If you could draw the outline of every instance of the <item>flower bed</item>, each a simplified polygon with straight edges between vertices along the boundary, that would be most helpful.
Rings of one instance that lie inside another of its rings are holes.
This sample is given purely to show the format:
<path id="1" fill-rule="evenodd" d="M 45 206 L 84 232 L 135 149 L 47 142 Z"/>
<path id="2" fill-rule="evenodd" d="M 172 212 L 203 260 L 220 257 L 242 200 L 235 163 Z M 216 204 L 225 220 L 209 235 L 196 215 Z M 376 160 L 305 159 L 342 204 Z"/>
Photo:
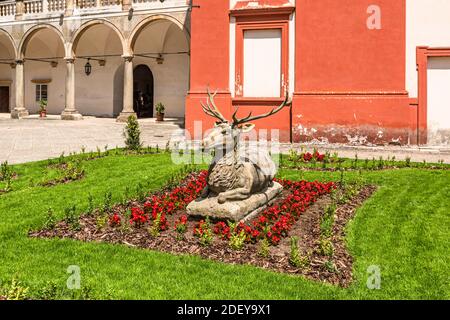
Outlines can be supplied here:
<path id="1" fill-rule="evenodd" d="M 32 237 L 66 237 L 86 241 L 99 241 L 117 243 L 175 253 L 197 254 L 207 258 L 234 263 L 247 263 L 284 272 L 304 274 L 316 278 L 325 279 L 333 283 L 342 284 L 339 275 L 329 270 L 318 274 L 312 262 L 302 267 L 297 264 L 292 264 L 289 259 L 290 237 L 295 236 L 300 239 L 300 251 L 313 257 L 319 239 L 308 241 L 316 231 L 325 207 L 331 200 L 330 194 L 339 188 L 335 183 L 328 183 L 301 181 L 277 180 L 284 188 L 283 192 L 272 206 L 268 207 L 247 223 L 235 223 L 228 221 L 211 221 L 207 218 L 202 220 L 187 216 L 185 210 L 187 205 L 199 196 L 206 184 L 207 170 L 196 173 L 192 173 L 175 187 L 145 197 L 142 201 L 132 200 L 125 204 L 99 209 L 90 214 L 83 214 L 79 220 L 67 219 L 42 230 L 29 233 Z M 311 216 L 315 217 L 315 222 L 311 223 Z"/>

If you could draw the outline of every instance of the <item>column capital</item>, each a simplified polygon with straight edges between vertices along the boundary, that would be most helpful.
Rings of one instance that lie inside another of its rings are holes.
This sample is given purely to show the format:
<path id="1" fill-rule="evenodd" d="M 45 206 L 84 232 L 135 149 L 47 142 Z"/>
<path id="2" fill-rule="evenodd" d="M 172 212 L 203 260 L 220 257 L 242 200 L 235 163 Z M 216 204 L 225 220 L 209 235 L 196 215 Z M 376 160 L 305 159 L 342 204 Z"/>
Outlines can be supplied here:
<path id="1" fill-rule="evenodd" d="M 133 60 L 134 56 L 135 55 L 122 55 L 122 57 L 125 61 L 130 62 Z"/>
<path id="2" fill-rule="evenodd" d="M 24 59 L 16 59 L 15 62 L 16 65 L 20 64 L 18 65 L 23 65 L 25 61 Z"/>
<path id="3" fill-rule="evenodd" d="M 71 64 L 75 62 L 75 58 L 73 57 L 64 57 L 64 61 L 65 59 L 66 63 Z"/>

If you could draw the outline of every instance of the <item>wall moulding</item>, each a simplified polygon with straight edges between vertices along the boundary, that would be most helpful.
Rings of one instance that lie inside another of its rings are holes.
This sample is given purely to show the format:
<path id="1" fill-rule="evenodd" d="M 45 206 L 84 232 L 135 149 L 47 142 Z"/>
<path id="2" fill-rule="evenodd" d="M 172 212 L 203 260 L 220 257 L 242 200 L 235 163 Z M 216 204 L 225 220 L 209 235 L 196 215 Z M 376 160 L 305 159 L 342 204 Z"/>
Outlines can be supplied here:
<path id="1" fill-rule="evenodd" d="M 428 138 L 428 119 L 427 115 L 428 101 L 428 57 L 450 57 L 450 47 L 437 47 L 419 46 L 416 50 L 416 59 L 418 75 L 418 89 L 417 108 L 418 144 L 427 144 Z"/>

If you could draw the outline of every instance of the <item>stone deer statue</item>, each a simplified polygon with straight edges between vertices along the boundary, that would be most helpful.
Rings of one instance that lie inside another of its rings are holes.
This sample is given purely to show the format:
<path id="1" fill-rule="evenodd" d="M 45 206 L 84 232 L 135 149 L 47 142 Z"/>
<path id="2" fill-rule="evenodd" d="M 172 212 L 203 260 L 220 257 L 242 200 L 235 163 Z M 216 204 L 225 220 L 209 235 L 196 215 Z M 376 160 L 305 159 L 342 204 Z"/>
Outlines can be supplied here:
<path id="1" fill-rule="evenodd" d="M 268 117 L 277 113 L 285 107 L 291 105 L 287 93 L 285 99 L 281 105 L 264 114 L 253 116 L 251 112 L 245 117 L 240 119 L 236 117 L 238 109 L 233 113 L 231 122 L 225 119 L 215 104 L 214 100 L 215 94 L 211 94 L 208 89 L 208 100 L 206 105 L 202 103 L 203 111 L 208 115 L 217 119 L 215 126 L 203 140 L 201 145 L 205 149 L 215 148 L 215 157 L 209 168 L 206 188 L 203 191 L 201 196 L 206 199 L 210 194 L 217 195 L 218 199 L 218 203 L 222 204 L 228 201 L 244 200 L 250 197 L 252 194 L 260 192 L 273 185 L 273 179 L 276 174 L 277 170 L 276 166 L 268 152 L 267 149 L 255 148 L 243 148 L 240 144 L 240 134 L 252 131 L 255 125 L 248 122 Z"/>

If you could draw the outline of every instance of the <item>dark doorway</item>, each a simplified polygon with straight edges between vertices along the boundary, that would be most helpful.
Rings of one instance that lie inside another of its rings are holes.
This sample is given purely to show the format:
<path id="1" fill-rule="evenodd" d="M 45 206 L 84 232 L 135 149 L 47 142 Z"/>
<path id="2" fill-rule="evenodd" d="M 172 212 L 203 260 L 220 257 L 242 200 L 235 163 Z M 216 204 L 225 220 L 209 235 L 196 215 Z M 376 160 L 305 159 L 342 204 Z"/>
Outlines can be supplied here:
<path id="1" fill-rule="evenodd" d="M 153 117 L 154 91 L 154 80 L 153 75 L 149 67 L 145 65 L 138 65 L 134 70 L 134 110 L 139 118 Z"/>
<path id="2" fill-rule="evenodd" d="M 0 87 L 0 113 L 6 113 L 10 112 L 9 103 L 9 87 Z"/>

